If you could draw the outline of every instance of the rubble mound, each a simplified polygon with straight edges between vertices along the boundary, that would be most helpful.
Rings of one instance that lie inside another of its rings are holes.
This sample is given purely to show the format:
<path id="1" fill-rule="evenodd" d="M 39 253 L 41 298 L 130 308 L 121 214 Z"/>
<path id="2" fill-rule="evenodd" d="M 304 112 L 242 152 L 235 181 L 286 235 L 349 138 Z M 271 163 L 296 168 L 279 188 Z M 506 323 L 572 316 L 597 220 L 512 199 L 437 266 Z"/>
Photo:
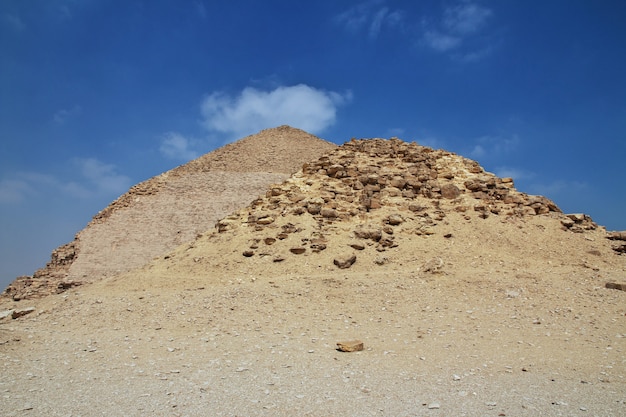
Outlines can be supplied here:
<path id="1" fill-rule="evenodd" d="M 3 293 L 15 300 L 34 298 L 62 291 L 85 282 L 91 282 L 145 265 L 156 257 L 172 250 L 179 245 L 192 240 L 199 234 L 213 227 L 218 219 L 245 205 L 264 192 L 271 183 L 282 181 L 301 168 L 303 163 L 317 157 L 337 146 L 304 131 L 287 126 L 281 126 L 260 132 L 224 146 L 197 159 L 133 186 L 130 190 L 94 216 L 93 220 L 71 242 L 56 249 L 47 265 L 30 276 L 18 277 Z"/>
<path id="2" fill-rule="evenodd" d="M 203 275 L 209 268 L 247 270 L 257 275 L 307 274 L 321 271 L 353 268 L 363 272 L 373 267 L 413 264 L 424 273 L 444 273 L 449 262 L 443 259 L 448 253 L 460 269 L 491 251 L 516 263 L 525 256 L 549 255 L 560 262 L 577 262 L 576 255 L 562 250 L 573 235 L 595 232 L 602 236 L 602 250 L 612 254 L 605 230 L 585 214 L 564 214 L 555 203 L 546 197 L 531 195 L 515 190 L 512 178 L 501 178 L 484 170 L 477 162 L 444 150 L 437 150 L 393 138 L 353 140 L 304 165 L 303 169 L 284 182 L 271 185 L 264 196 L 253 201 L 250 205 L 218 220 L 215 232 L 206 234 L 190 245 L 183 247 L 163 260 L 174 274 Z M 206 252 L 210 245 L 222 249 L 219 258 L 208 259 Z M 527 235 L 536 237 L 522 244 L 514 240 Z M 564 235 L 554 235 L 551 230 L 558 230 Z M 456 243 L 454 256 L 450 248 Z"/>

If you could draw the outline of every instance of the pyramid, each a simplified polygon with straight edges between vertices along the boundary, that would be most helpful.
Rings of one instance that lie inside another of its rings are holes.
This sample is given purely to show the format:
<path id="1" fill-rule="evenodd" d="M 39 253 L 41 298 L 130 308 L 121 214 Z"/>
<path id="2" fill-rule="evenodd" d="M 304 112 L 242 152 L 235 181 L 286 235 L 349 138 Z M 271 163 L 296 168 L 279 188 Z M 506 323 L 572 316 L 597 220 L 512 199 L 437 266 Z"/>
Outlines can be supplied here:
<path id="1" fill-rule="evenodd" d="M 412 264 L 418 270 L 449 274 L 459 273 L 487 253 L 495 253 L 498 261 L 516 265 L 523 264 L 525 258 L 544 257 L 547 262 L 577 264 L 581 255 L 569 246 L 611 258 L 623 252 L 623 245 L 616 244 L 622 233 L 608 233 L 585 213 L 566 214 L 550 199 L 517 191 L 511 178 L 501 178 L 484 170 L 477 162 L 444 150 L 437 150 L 396 139 L 367 139 L 351 141 L 304 165 L 303 169 L 282 183 L 276 183 L 250 205 L 232 213 L 218 221 L 215 228 L 154 263 L 145 273 L 160 269 L 164 281 L 175 283 L 174 276 L 205 276 L 207 271 L 235 270 L 252 271 L 257 275 L 314 274 L 348 268 L 363 274 L 375 268 L 386 270 Z M 210 248 L 219 248 L 219 256 L 204 256 Z M 611 279 L 619 279 L 619 273 L 613 271 Z"/>
<path id="2" fill-rule="evenodd" d="M 47 266 L 35 272 L 32 277 L 20 277 L 10 284 L 4 294 L 18 300 L 64 291 L 69 288 L 143 266 L 154 258 L 173 249 L 180 244 L 194 239 L 196 235 L 213 227 L 216 220 L 248 203 L 264 192 L 269 184 L 282 181 L 301 168 L 304 163 L 337 146 L 301 130 L 286 125 L 262 131 L 220 148 L 197 159 L 138 184 L 97 214 L 89 224 L 77 234 L 73 241 L 54 250 Z"/>
<path id="3" fill-rule="evenodd" d="M 0 371 L 6 386 L 3 406 L 8 410 L 87 415 L 374 415 L 623 415 L 626 374 L 625 279 L 624 232 L 608 232 L 583 213 L 564 214 L 552 200 L 516 190 L 513 180 L 486 172 L 477 162 L 455 154 L 402 141 L 373 138 L 333 146 L 303 164 L 293 175 L 280 178 L 175 248 L 162 252 L 136 269 L 106 276 L 65 292 L 27 301 L 0 300 Z M 124 196 L 93 220 L 105 224 L 138 203 Z M 223 167 L 233 162 L 230 157 L 218 161 Z"/>

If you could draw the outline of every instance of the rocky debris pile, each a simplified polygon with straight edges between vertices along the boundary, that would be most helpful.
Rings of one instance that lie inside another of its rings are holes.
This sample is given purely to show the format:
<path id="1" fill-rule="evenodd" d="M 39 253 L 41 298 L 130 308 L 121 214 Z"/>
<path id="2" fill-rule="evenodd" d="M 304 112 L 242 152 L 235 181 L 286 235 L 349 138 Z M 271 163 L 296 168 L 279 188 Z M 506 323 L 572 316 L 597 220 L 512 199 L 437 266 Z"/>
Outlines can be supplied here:
<path id="1" fill-rule="evenodd" d="M 83 282 L 67 280 L 69 268 L 79 252 L 75 240 L 54 250 L 51 255 L 51 259 L 44 268 L 39 269 L 31 276 L 22 276 L 15 279 L 4 291 L 4 295 L 9 297 L 16 301 L 24 299 L 37 298 L 48 294 L 65 292 L 68 289 L 82 284 Z"/>
<path id="2" fill-rule="evenodd" d="M 617 242 L 612 247 L 615 252 L 622 254 L 626 254 L 626 231 L 615 231 L 607 234 L 608 239 Z"/>
<path id="3" fill-rule="evenodd" d="M 587 215 L 564 215 L 554 202 L 545 197 L 531 195 L 515 190 L 512 178 L 500 178 L 484 170 L 477 162 L 443 150 L 437 150 L 393 138 L 389 140 L 381 139 L 353 140 L 328 153 L 317 160 L 304 164 L 303 169 L 284 183 L 271 185 L 265 196 L 254 201 L 250 206 L 220 220 L 216 226 L 219 233 L 243 233 L 249 236 L 248 246 L 240 249 L 245 258 L 270 258 L 275 262 L 282 262 L 289 256 L 323 252 L 338 241 L 329 237 L 348 230 L 350 252 L 344 246 L 332 248 L 330 260 L 339 269 L 350 268 L 359 259 L 359 252 L 371 246 L 380 253 L 399 246 L 403 237 L 432 235 L 434 226 L 454 212 L 468 220 L 483 220 L 492 216 L 522 218 L 529 216 L 552 216 L 560 220 L 564 231 L 582 232 L 598 227 Z M 439 258 L 424 265 L 425 272 L 438 273 L 443 263 Z M 387 263 L 388 259 L 379 256 L 374 262 L 379 265 Z M 443 237 L 452 237 L 451 232 Z"/>

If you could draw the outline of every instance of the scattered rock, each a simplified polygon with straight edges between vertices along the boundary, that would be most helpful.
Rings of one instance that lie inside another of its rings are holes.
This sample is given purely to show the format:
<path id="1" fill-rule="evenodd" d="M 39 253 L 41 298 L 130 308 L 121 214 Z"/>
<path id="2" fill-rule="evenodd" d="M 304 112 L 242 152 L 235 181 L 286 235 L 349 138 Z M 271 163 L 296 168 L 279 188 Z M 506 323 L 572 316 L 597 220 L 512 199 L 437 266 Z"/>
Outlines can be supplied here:
<path id="1" fill-rule="evenodd" d="M 446 184 L 441 187 L 441 194 L 443 198 L 450 199 L 454 199 L 459 197 L 461 193 L 460 189 L 455 185 L 453 184 Z"/>
<path id="2" fill-rule="evenodd" d="M 609 282 L 605 284 L 605 287 L 608 289 L 615 289 L 623 291 L 626 291 L 626 284 L 622 283 L 619 283 Z"/>
<path id="3" fill-rule="evenodd" d="M 386 257 L 377 257 L 374 261 L 374 263 L 380 266 L 381 266 L 389 262 L 389 259 Z"/>
<path id="4" fill-rule="evenodd" d="M 341 269 L 345 269 L 349 268 L 355 263 L 357 256 L 353 254 L 351 255 L 347 255 L 340 257 L 335 258 L 333 262 L 337 267 Z"/>
<path id="5" fill-rule="evenodd" d="M 404 221 L 404 220 L 400 215 L 394 214 L 392 215 L 391 215 L 387 218 L 387 222 L 388 224 L 393 226 L 402 224 Z"/>
<path id="6" fill-rule="evenodd" d="M 0 320 L 2 320 L 8 317 L 11 317 L 13 313 L 14 310 L 12 309 L 8 309 L 10 310 L 5 310 L 0 312 Z"/>
<path id="7" fill-rule="evenodd" d="M 291 249 L 290 247 L 290 252 L 294 254 L 298 255 L 302 254 L 306 252 L 306 248 L 304 247 L 292 247 Z"/>
<path id="8" fill-rule="evenodd" d="M 16 309 L 12 311 L 11 315 L 12 319 L 16 319 L 23 316 L 27 315 L 35 311 L 35 307 L 25 307 L 27 308 Z"/>
<path id="9" fill-rule="evenodd" d="M 343 352 L 349 352 L 362 351 L 364 348 L 364 344 L 362 341 L 358 340 L 351 340 L 353 341 L 337 342 L 337 350 Z"/>
<path id="10" fill-rule="evenodd" d="M 254 255 L 254 251 L 252 250 L 246 250 L 243 252 L 243 256 L 246 257 L 252 257 Z"/>
<path id="11" fill-rule="evenodd" d="M 439 273 L 444 264 L 443 259 L 438 257 L 435 257 L 425 263 L 422 267 L 422 271 L 428 273 Z"/>

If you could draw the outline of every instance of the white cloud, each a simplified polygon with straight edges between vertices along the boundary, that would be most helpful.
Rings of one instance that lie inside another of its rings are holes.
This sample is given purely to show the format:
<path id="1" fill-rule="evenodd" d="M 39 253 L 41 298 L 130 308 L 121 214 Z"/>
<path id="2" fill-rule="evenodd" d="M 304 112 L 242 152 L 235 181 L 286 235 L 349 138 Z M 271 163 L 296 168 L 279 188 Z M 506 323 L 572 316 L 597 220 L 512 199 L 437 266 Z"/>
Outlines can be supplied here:
<path id="1" fill-rule="evenodd" d="M 500 157 L 504 155 L 509 154 L 517 148 L 519 144 L 519 139 L 517 135 L 514 135 L 510 137 L 486 136 L 481 137 L 476 140 L 477 142 L 469 153 L 469 156 L 473 158 L 489 158 Z"/>
<path id="2" fill-rule="evenodd" d="M 25 30 L 26 26 L 20 17 L 14 14 L 6 13 L 0 15 L 0 24 L 5 27 L 15 32 L 21 32 Z"/>
<path id="3" fill-rule="evenodd" d="M 245 88 L 239 95 L 235 97 L 219 92 L 212 93 L 204 99 L 201 106 L 201 111 L 203 118 L 202 124 L 209 131 L 231 134 L 235 138 L 244 136 L 266 128 L 287 124 L 312 133 L 319 133 L 334 123 L 336 119 L 337 107 L 351 100 L 351 92 L 343 94 L 321 90 L 302 84 L 292 86 L 283 86 L 270 91 L 264 91 L 250 87 Z"/>
<path id="4" fill-rule="evenodd" d="M 199 156 L 199 153 L 190 149 L 191 141 L 180 134 L 176 132 L 168 132 L 163 136 L 159 150 L 166 157 L 171 159 L 188 161 L 195 159 Z"/>
<path id="5" fill-rule="evenodd" d="M 424 33 L 423 38 L 424 43 L 428 46 L 435 50 L 440 52 L 444 52 L 455 48 L 461 44 L 461 38 L 442 33 L 438 31 L 434 30 L 429 30 Z"/>
<path id="6" fill-rule="evenodd" d="M 201 0 L 196 0 L 194 3 L 195 8 L 198 15 L 201 19 L 206 19 L 207 17 L 207 10 L 205 5 L 203 1 Z"/>
<path id="7" fill-rule="evenodd" d="M 78 174 L 70 179 L 60 179 L 52 175 L 33 172 L 19 172 L 10 177 L 0 179 L 0 203 L 5 204 L 23 202 L 31 198 L 46 196 L 53 194 L 61 194 L 75 198 L 90 198 L 100 196 L 109 196 L 118 195 L 130 188 L 131 182 L 129 177 L 119 174 L 114 165 L 104 163 L 95 158 L 78 158 L 71 161 Z"/>
<path id="8" fill-rule="evenodd" d="M 588 184 L 584 182 L 563 180 L 555 180 L 548 183 L 535 183 L 531 184 L 527 187 L 528 193 L 532 194 L 545 196 L 551 198 L 556 198 L 570 195 L 574 195 L 582 193 L 588 190 Z"/>
<path id="9" fill-rule="evenodd" d="M 79 168 L 84 179 L 86 179 L 91 186 L 95 187 L 94 191 L 98 193 L 117 194 L 124 192 L 130 187 L 131 182 L 129 177 L 119 174 L 115 166 L 111 164 L 104 163 L 95 158 L 77 158 L 73 161 Z"/>
<path id="10" fill-rule="evenodd" d="M 366 29 L 369 37 L 373 39 L 377 38 L 384 26 L 392 27 L 400 27 L 404 19 L 404 13 L 399 10 L 390 11 L 388 7 L 381 5 L 385 2 L 382 0 L 371 0 L 359 4 L 335 16 L 334 20 L 336 24 L 345 26 L 348 31 L 354 34 L 358 34 L 361 30 Z"/>
<path id="11" fill-rule="evenodd" d="M 26 194 L 32 192 L 32 188 L 27 181 L 20 179 L 10 178 L 0 180 L 0 203 L 19 203 L 24 199 Z"/>
<path id="12" fill-rule="evenodd" d="M 488 21 L 493 15 L 492 10 L 470 2 L 465 1 L 445 8 L 441 19 L 433 20 L 425 19 L 422 24 L 423 29 L 421 39 L 421 43 L 437 52 L 446 53 L 452 53 L 452 57 L 463 62 L 472 62 L 480 60 L 489 54 L 492 48 L 480 35 L 487 25 Z"/>
<path id="13" fill-rule="evenodd" d="M 521 169 L 513 167 L 501 166 L 495 168 L 495 174 L 499 177 L 503 178 L 506 177 L 512 177 L 515 181 L 532 179 L 535 175 L 534 173 Z"/>
<path id="14" fill-rule="evenodd" d="M 69 109 L 62 109 L 58 111 L 54 114 L 53 119 L 56 124 L 62 125 L 66 123 L 70 119 L 79 116 L 82 112 L 81 106 L 76 105 Z"/>
<path id="15" fill-rule="evenodd" d="M 477 32 L 484 26 L 488 18 L 493 14 L 491 10 L 475 4 L 466 3 L 444 9 L 443 25 L 449 32 L 461 35 L 468 35 Z"/>
<path id="16" fill-rule="evenodd" d="M 401 137 L 406 131 L 406 129 L 402 128 L 390 128 L 387 130 L 386 137 Z"/>

